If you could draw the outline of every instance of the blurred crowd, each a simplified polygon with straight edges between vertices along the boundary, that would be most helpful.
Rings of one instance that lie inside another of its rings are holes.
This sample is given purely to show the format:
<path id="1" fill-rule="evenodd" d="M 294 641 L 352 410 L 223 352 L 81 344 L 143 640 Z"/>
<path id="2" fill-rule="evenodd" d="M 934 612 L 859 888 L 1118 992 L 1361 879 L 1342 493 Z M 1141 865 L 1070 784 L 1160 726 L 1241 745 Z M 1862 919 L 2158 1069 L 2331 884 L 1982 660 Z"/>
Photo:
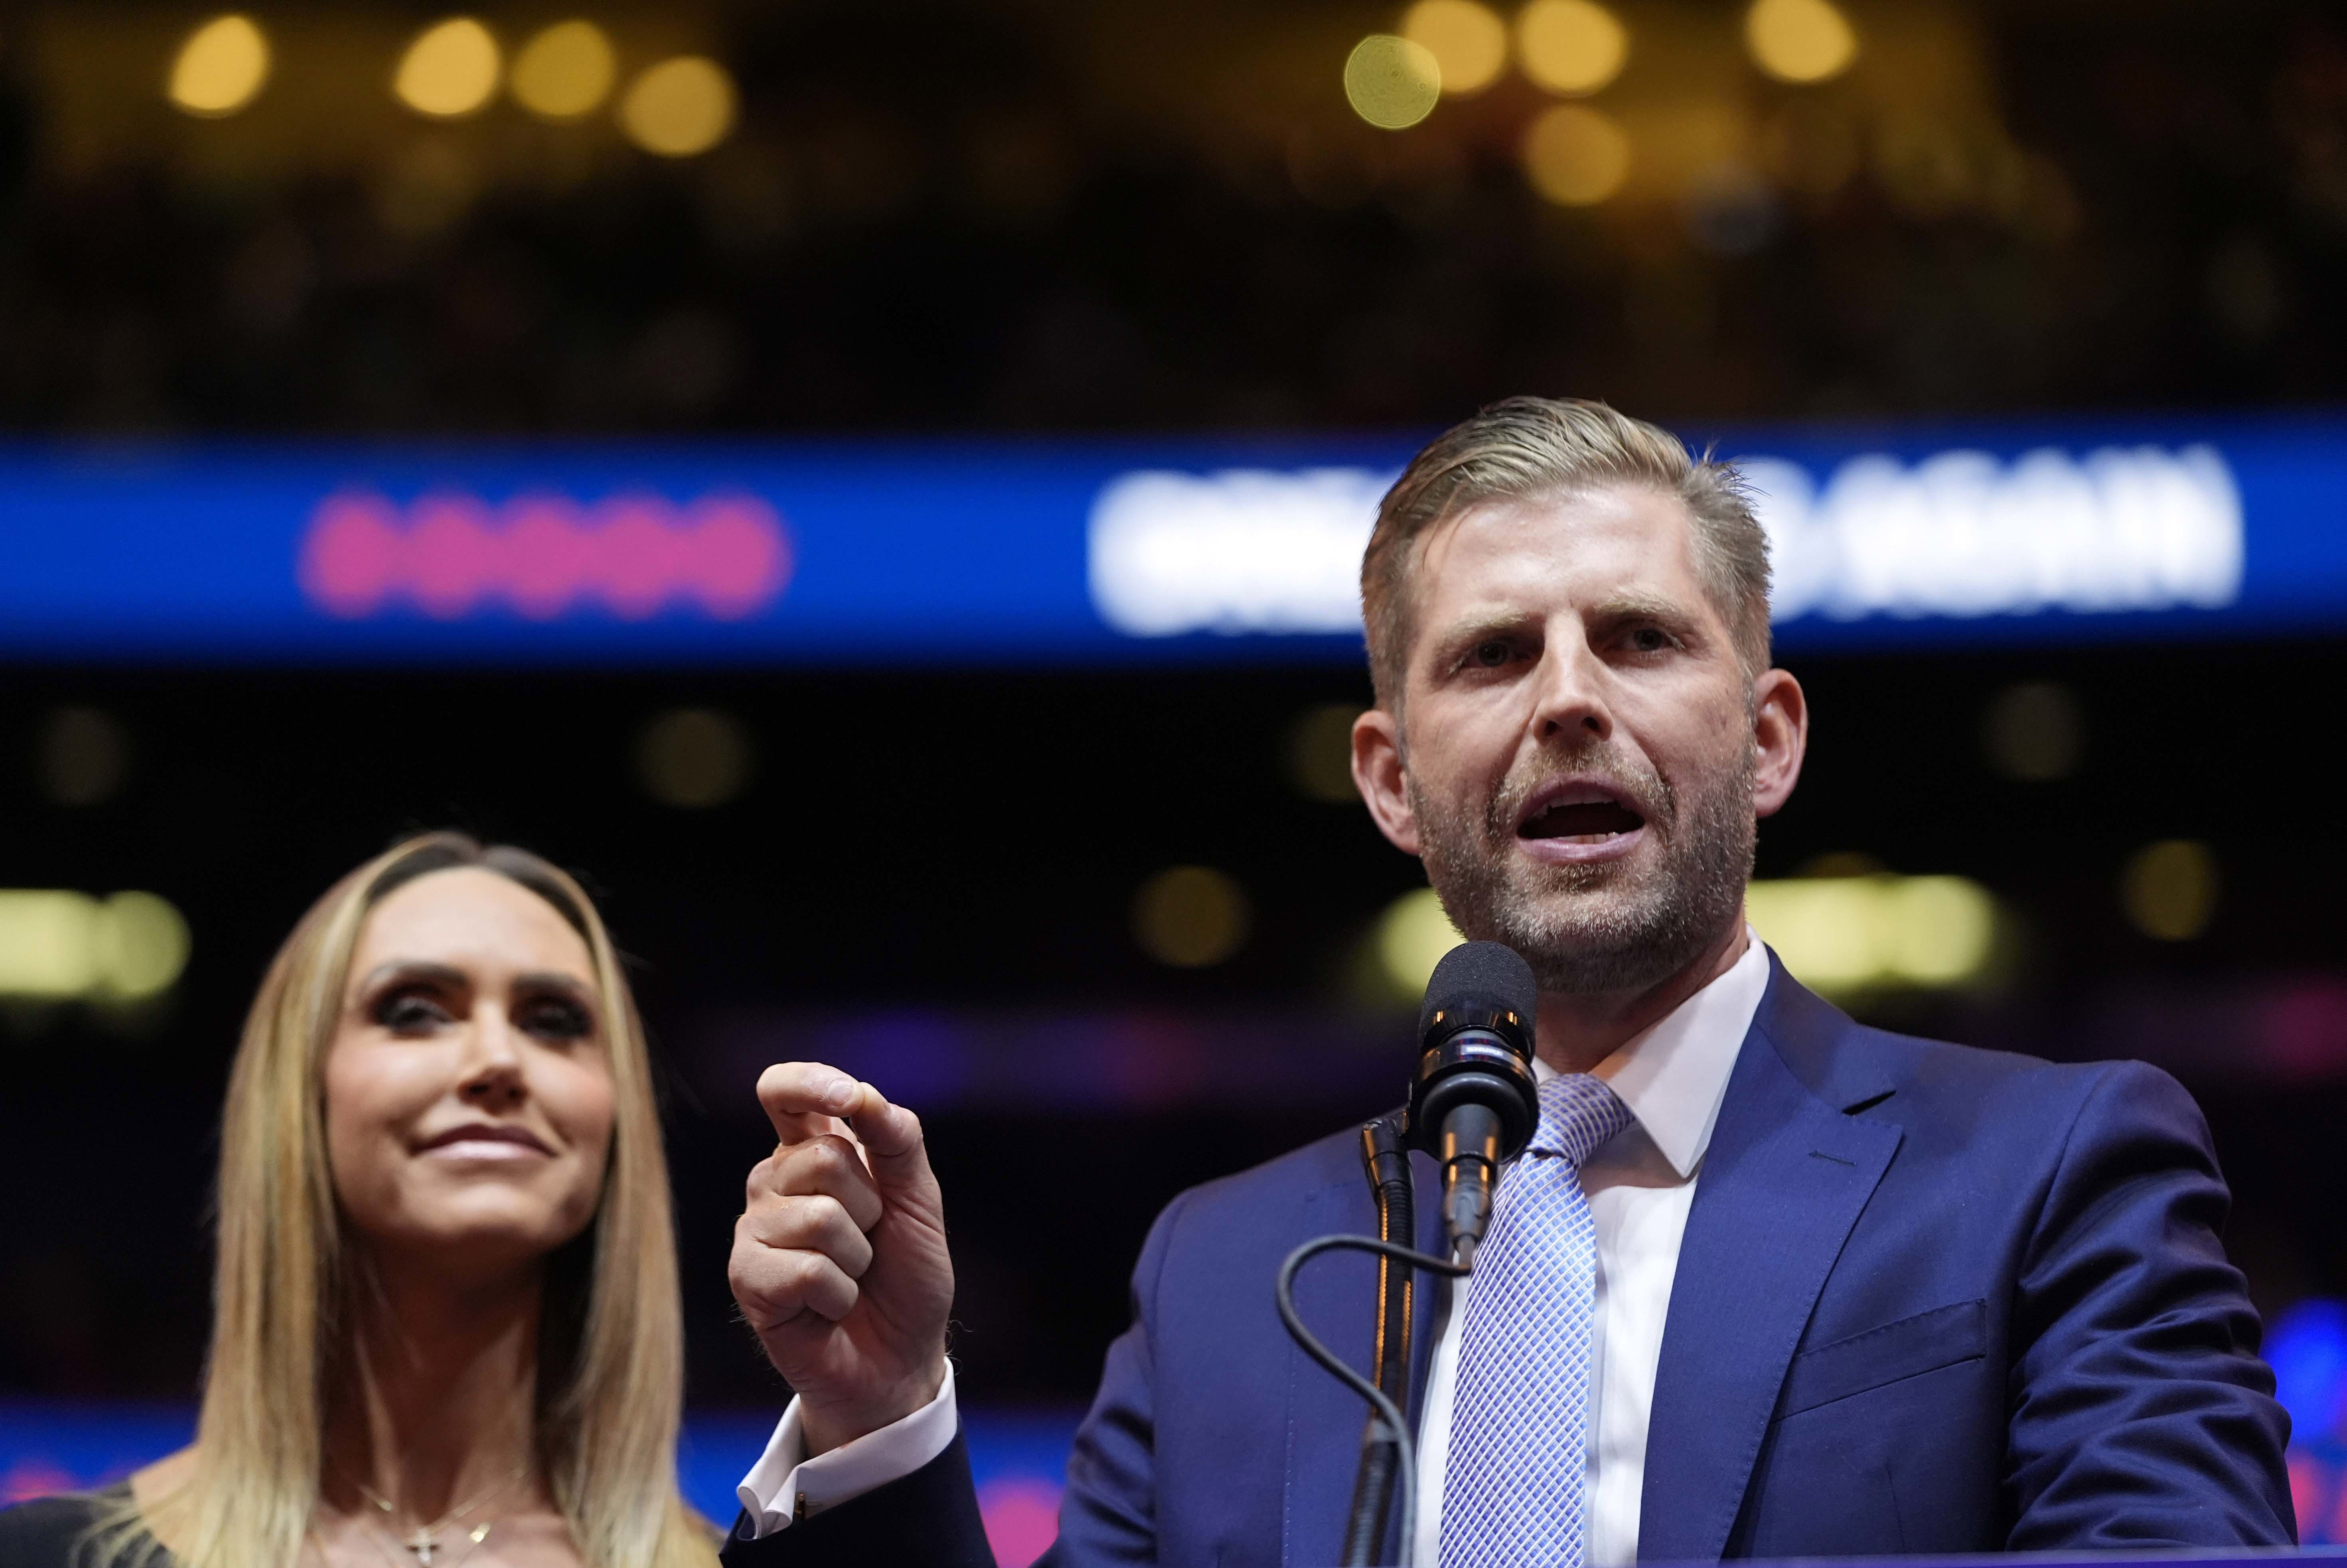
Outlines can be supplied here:
<path id="1" fill-rule="evenodd" d="M 1580 391 L 1682 421 L 2253 403 L 2337 396 L 2347 322 L 2322 280 L 2347 241 L 2347 24 L 2311 4 L 1852 6 L 1861 49 L 1845 77 L 1806 87 L 1722 76 L 1735 8 L 1625 2 L 1631 65 L 1593 104 L 1624 103 L 1634 162 L 1686 165 L 1686 178 L 1577 208 L 1543 199 L 1519 165 L 1522 125 L 1545 99 L 1514 77 L 1395 132 L 1348 114 L 1338 72 L 1349 37 L 1395 23 L 1379 5 L 1329 11 L 923 3 L 881 8 L 821 1 L 703 15 L 702 39 L 740 84 L 739 124 L 700 157 L 663 160 L 533 122 L 507 105 L 445 125 L 367 104 L 381 134 L 333 156 L 251 151 L 263 132 L 300 142 L 294 38 L 244 129 L 174 114 L 138 72 L 88 62 L 127 51 L 130 12 L 52 4 L 0 28 L 0 425 L 22 431 L 1054 429 L 1429 425 L 1507 390 Z M 157 81 L 190 16 L 137 12 Z"/>

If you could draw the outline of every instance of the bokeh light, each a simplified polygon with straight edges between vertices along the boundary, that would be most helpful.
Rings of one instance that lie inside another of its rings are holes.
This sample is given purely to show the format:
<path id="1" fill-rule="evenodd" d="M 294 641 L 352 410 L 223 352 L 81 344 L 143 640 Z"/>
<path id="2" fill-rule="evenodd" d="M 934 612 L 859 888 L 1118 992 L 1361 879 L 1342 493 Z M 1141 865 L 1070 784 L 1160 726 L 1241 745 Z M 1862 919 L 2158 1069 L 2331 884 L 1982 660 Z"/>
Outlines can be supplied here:
<path id="1" fill-rule="evenodd" d="M 1755 62 L 1766 73 L 1780 80 L 1799 84 L 1824 81 L 1847 70 L 1857 56 L 1860 41 L 1849 19 L 1829 0 L 1755 0 L 1746 16 L 1745 36 Z"/>
<path id="2" fill-rule="evenodd" d="M 516 100 L 531 112 L 549 119 L 573 119 L 600 107 L 610 95 L 617 77 L 617 54 L 608 36 L 591 21 L 571 20 L 551 25 L 532 36 L 517 54 L 510 75 L 510 89 Z"/>
<path id="3" fill-rule="evenodd" d="M 1583 96 L 1601 90 L 1618 76 L 1628 59 L 1629 37 L 1626 28 L 1608 9 L 1592 0 L 1532 0 L 1519 15 L 1517 30 L 1518 51 L 1525 75 L 1544 90 L 1566 96 Z"/>
<path id="4" fill-rule="evenodd" d="M 0 996 L 61 999 L 84 994 L 95 984 L 97 900 L 75 891 L 0 889 Z"/>
<path id="5" fill-rule="evenodd" d="M 1419 0 L 1404 14 L 1400 36 L 1426 49 L 1437 61 L 1440 92 L 1451 96 L 1469 96 L 1487 88 L 1504 69 L 1508 56 L 1507 25 L 1491 8 L 1475 0 Z"/>
<path id="6" fill-rule="evenodd" d="M 127 891 L 115 894 L 102 904 L 94 933 L 95 968 L 105 994 L 122 1001 L 142 1001 L 169 989 L 183 971 L 191 944 L 187 924 L 177 908 L 162 897 L 148 892 Z"/>
<path id="7" fill-rule="evenodd" d="M 639 738 L 636 753 L 637 774 L 647 793 L 661 803 L 682 809 L 707 809 L 736 799 L 747 786 L 754 767 L 753 749 L 747 732 L 738 721 L 721 712 L 697 708 L 675 710 L 660 715 L 645 726 Z"/>
<path id="8" fill-rule="evenodd" d="M 2314 1443 L 2335 1443 L 2347 1439 L 2347 1303 L 2317 1298 L 2298 1302 L 2279 1314 L 2270 1324 L 2261 1354 L 2272 1369 L 2276 1383 L 2275 1397 L 2291 1417 L 2293 1450 Z M 2332 1529 L 2307 1535 L 2309 1540 L 2335 1541 L 2339 1532 L 2334 1520 Z"/>
<path id="9" fill-rule="evenodd" d="M 1429 886 L 1406 894 L 1393 902 L 1381 916 L 1372 938 L 1378 966 L 1384 979 L 1398 998 L 1414 1001 L 1420 997 L 1440 959 L 1466 939 L 1451 923 L 1434 890 Z"/>
<path id="10" fill-rule="evenodd" d="M 650 67 L 630 85 L 619 108 L 621 127 L 638 148 L 659 156 L 681 158 L 700 154 L 721 143 L 732 130 L 736 115 L 737 95 L 732 77 L 719 63 L 702 56 L 678 56 Z"/>
<path id="11" fill-rule="evenodd" d="M 1251 911 L 1244 889 L 1226 872 L 1203 866 L 1181 866 L 1161 871 L 1141 885 L 1133 905 L 1133 928 L 1138 945 L 1153 958 L 1171 967 L 1191 968 L 1209 967 L 1226 960 L 1244 944 L 1251 927 Z"/>
<path id="12" fill-rule="evenodd" d="M 1983 887 L 1965 878 L 1942 876 L 1903 876 L 1881 874 L 1753 882 L 1747 890 L 1747 917 L 1798 979 L 1829 997 L 1886 988 L 1942 989 L 1979 980 L 1987 974 L 1996 948 L 1998 916 L 1995 902 Z"/>
<path id="13" fill-rule="evenodd" d="M 1283 760 L 1287 779 L 1305 798 L 1330 804 L 1358 804 L 1359 797 L 1351 774 L 1352 729 L 1361 709 L 1355 703 L 1323 703 L 1307 708 L 1292 722 L 1286 734 Z"/>
<path id="14" fill-rule="evenodd" d="M 188 36 L 174 59 L 167 82 L 167 96 L 176 107 L 191 115 L 211 118 L 233 114 L 249 105 L 267 83 L 272 57 L 266 36 L 251 17 L 233 13 L 205 22 Z"/>
<path id="15" fill-rule="evenodd" d="M 2080 764 L 2084 748 L 2084 727 L 2076 699 L 2067 686 L 2049 682 L 2026 682 L 2005 688 L 1992 700 L 1983 714 L 1983 744 L 1993 767 L 2004 776 L 2021 782 L 2052 782 L 2073 776 Z"/>
<path id="16" fill-rule="evenodd" d="M 190 948 L 183 917 L 169 902 L 151 893 L 122 892 L 104 900 L 74 890 L 0 889 L 0 995 L 38 1001 L 82 1000 L 134 1002 L 158 996 L 178 981 Z"/>
<path id="17" fill-rule="evenodd" d="M 476 18 L 458 16 L 436 24 L 416 36 L 402 56 L 394 74 L 394 95 L 412 110 L 433 118 L 454 118 L 475 113 L 487 104 L 497 87 L 502 60 L 494 35 Z"/>
<path id="18" fill-rule="evenodd" d="M 1405 37 L 1389 35 L 1373 35 L 1359 41 L 1346 58 L 1342 80 L 1348 103 L 1362 119 L 1383 129 L 1401 129 L 1420 122 L 1432 111 L 1441 94 L 1442 74 L 1436 55 L 1424 46 Z"/>
<path id="19" fill-rule="evenodd" d="M 100 709 L 67 705 L 53 711 L 41 724 L 35 740 L 36 774 L 43 796 L 55 804 L 77 807 L 97 805 L 116 797 L 125 783 L 133 753 L 129 734 L 118 720 Z"/>
<path id="20" fill-rule="evenodd" d="M 1534 118 L 1524 134 L 1521 154 L 1527 176 L 1538 193 L 1558 204 L 1578 207 L 1599 204 L 1615 193 L 1627 177 L 1632 151 L 1626 134 L 1609 116 L 1583 105 L 1554 105 Z"/>
<path id="21" fill-rule="evenodd" d="M 2219 895 L 2217 859 L 2207 844 L 2185 840 L 2166 840 L 2147 845 L 2130 857 L 2122 871 L 2119 900 L 2128 919 L 2142 934 L 2162 941 L 2186 941 L 2202 935 L 2213 916 Z"/>

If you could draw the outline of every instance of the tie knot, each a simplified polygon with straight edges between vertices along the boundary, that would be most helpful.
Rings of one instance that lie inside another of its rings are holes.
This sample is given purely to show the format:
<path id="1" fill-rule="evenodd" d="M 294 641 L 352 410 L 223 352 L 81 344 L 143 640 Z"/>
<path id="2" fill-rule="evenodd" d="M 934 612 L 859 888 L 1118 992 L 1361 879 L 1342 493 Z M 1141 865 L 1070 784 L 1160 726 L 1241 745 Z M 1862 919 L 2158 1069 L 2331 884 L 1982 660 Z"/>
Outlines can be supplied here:
<path id="1" fill-rule="evenodd" d="M 1625 1129 L 1633 1119 L 1628 1107 L 1604 1081 L 1586 1073 L 1558 1075 L 1539 1085 L 1540 1120 L 1529 1147 L 1532 1152 L 1561 1156 L 1577 1168 L 1592 1152 Z"/>

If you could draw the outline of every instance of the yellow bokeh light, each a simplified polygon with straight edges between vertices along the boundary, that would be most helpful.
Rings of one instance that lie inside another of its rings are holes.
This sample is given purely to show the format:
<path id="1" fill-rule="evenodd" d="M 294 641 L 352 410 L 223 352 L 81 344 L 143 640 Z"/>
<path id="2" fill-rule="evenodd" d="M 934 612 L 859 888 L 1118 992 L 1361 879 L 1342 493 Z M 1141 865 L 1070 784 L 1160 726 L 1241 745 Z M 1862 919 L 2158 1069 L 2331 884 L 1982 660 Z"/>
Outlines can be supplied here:
<path id="1" fill-rule="evenodd" d="M 620 105 L 620 124 L 631 140 L 642 149 L 662 157 L 689 157 L 707 150 L 723 140 L 733 128 L 736 113 L 736 92 L 731 77 L 719 63 L 702 56 L 678 56 L 648 67 L 630 86 Z"/>
<path id="2" fill-rule="evenodd" d="M 96 900 L 77 892 L 42 890 L 0 890 L 0 995 L 60 999 L 79 995 L 92 989 L 97 977 L 96 934 L 99 907 Z"/>
<path id="3" fill-rule="evenodd" d="M 2146 935 L 2163 941 L 2190 940 L 2203 933 L 2215 911 L 2219 890 L 2218 865 L 2208 845 L 2194 841 L 2174 840 L 2151 844 L 2131 857 L 2121 875 L 2121 904 L 2130 921 Z"/>
<path id="4" fill-rule="evenodd" d="M 1379 919 L 1374 937 L 1375 950 L 1384 979 L 1397 996 L 1414 999 L 1422 994 L 1434 968 L 1443 957 L 1466 939 L 1452 925 L 1432 887 L 1409 892 L 1390 905 Z"/>
<path id="5" fill-rule="evenodd" d="M 754 773 L 755 750 L 746 729 L 729 714 L 708 709 L 682 709 L 662 713 L 639 734 L 636 761 L 639 778 L 649 794 L 666 804 L 683 809 L 702 809 L 724 804 L 741 795 Z"/>
<path id="6" fill-rule="evenodd" d="M 212 118 L 232 114 L 247 106 L 260 92 L 269 77 L 272 57 L 267 37 L 250 16 L 228 14 L 201 25 L 188 36 L 172 62 L 166 92 L 173 105 L 191 115 Z"/>
<path id="7" fill-rule="evenodd" d="M 1452 96 L 1469 96 L 1490 87 L 1505 67 L 1508 51 L 1507 26 L 1495 12 L 1477 0 L 1418 0 L 1404 15 L 1401 36 L 1427 50 L 1437 61 L 1440 92 Z"/>
<path id="8" fill-rule="evenodd" d="M 47 1001 L 77 999 L 132 1003 L 159 995 L 178 981 L 190 950 L 189 928 L 177 909 L 155 894 L 122 891 L 103 901 L 78 891 L 0 889 L 0 995 Z"/>
<path id="9" fill-rule="evenodd" d="M 1859 44 L 1856 32 L 1843 13 L 1829 0 L 1754 0 L 1744 23 L 1746 38 L 1757 65 L 1768 75 L 1790 83 L 1809 83 L 1826 80 L 1845 71 L 1857 56 Z"/>
<path id="10" fill-rule="evenodd" d="M 1517 26 L 1518 51 L 1526 76 L 1544 90 L 1566 96 L 1583 96 L 1601 90 L 1619 75 L 1628 58 L 1629 36 L 1623 24 L 1596 0 L 1532 0 L 1520 15 Z"/>
<path id="11" fill-rule="evenodd" d="M 1886 968 L 1898 979 L 1922 987 L 1958 985 L 1980 973 L 1991 956 L 1994 935 L 1994 905 L 1985 889 L 1963 878 L 1945 876 L 1899 878 L 1881 890 L 1884 923 L 1888 932 Z"/>
<path id="12" fill-rule="evenodd" d="M 1150 956 L 1173 968 L 1204 968 L 1230 958 L 1245 942 L 1251 926 L 1251 912 L 1244 890 L 1228 874 L 1208 866 L 1186 866 L 1163 870 L 1143 883 L 1135 897 L 1132 916 L 1136 941 Z"/>
<path id="13" fill-rule="evenodd" d="M 452 118 L 472 114 L 486 106 L 497 88 L 502 61 L 497 44 L 487 27 L 476 19 L 459 16 L 445 20 L 425 30 L 411 43 L 395 69 L 393 87 L 395 97 L 415 112 L 435 118 Z"/>
<path id="14" fill-rule="evenodd" d="M 105 991 L 120 1000 L 138 1001 L 160 994 L 175 984 L 185 966 L 190 945 L 188 927 L 182 915 L 168 901 L 151 893 L 127 891 L 115 894 L 102 904 L 93 938 L 96 967 Z"/>
<path id="15" fill-rule="evenodd" d="M 1910 876 L 1876 874 L 1755 882 L 1747 890 L 1747 918 L 1798 979 L 1828 995 L 1842 995 L 1887 988 L 1942 989 L 1981 981 L 1991 974 L 2000 923 L 1995 901 L 1984 888 L 1968 879 L 1948 876 Z"/>
<path id="16" fill-rule="evenodd" d="M 1389 35 L 1372 35 L 1358 43 L 1346 59 L 1342 80 L 1348 103 L 1364 121 L 1385 129 L 1401 129 L 1420 122 L 1432 111 L 1441 93 L 1442 73 L 1437 57 L 1428 47 L 1409 39 Z"/>
<path id="17" fill-rule="evenodd" d="M 1360 798 L 1351 774 L 1352 729 L 1362 709 L 1358 702 L 1316 704 L 1296 716 L 1287 733 L 1285 759 L 1290 782 L 1306 798 L 1331 804 L 1358 804 Z"/>
<path id="18" fill-rule="evenodd" d="M 550 119 L 570 119 L 592 111 L 606 100 L 617 77 L 617 56 L 609 36 L 590 21 L 572 20 L 555 24 L 536 34 L 517 55 L 510 76 L 510 89 L 515 98 L 531 112 Z"/>
<path id="19" fill-rule="evenodd" d="M 1546 110 L 1530 124 L 1522 142 L 1522 156 L 1526 173 L 1536 190 L 1550 200 L 1567 206 L 1590 206 L 1603 202 L 1618 190 L 1628 174 L 1632 154 L 1627 136 L 1611 118 L 1593 108 L 1577 105 L 1558 105 Z"/>

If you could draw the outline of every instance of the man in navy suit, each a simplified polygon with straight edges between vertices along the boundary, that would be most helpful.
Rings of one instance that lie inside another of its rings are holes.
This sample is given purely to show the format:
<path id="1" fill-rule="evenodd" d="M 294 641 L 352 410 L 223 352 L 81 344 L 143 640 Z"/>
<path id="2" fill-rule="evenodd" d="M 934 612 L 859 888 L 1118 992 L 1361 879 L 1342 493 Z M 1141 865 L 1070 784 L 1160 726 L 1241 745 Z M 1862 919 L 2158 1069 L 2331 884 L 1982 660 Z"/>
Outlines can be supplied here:
<path id="1" fill-rule="evenodd" d="M 2257 1350 L 2259 1323 L 2218 1239 L 2229 1200 L 2197 1108 L 2169 1078 L 2136 1063 L 2065 1066 L 1866 1030 L 1799 987 L 1749 933 L 1741 912 L 1757 827 L 1794 789 L 1809 723 L 1799 682 L 1768 662 L 1766 543 L 1734 473 L 1601 405 L 1519 398 L 1486 410 L 1430 444 L 1386 497 L 1362 568 L 1375 706 L 1355 728 L 1355 779 L 1385 835 L 1418 857 L 1460 930 L 1522 952 L 1540 980 L 1541 1132 L 1501 1178 L 1490 1236 L 1461 1289 L 1418 1292 L 1419 1561 L 1464 1568 L 1785 1556 L 2289 1544 L 2295 1534 L 2283 1456 L 2288 1427 Z M 759 1084 L 781 1143 L 753 1174 L 731 1269 L 737 1299 L 797 1398 L 743 1489 L 729 1564 L 988 1563 L 944 1350 L 951 1284 L 939 1197 L 912 1114 L 827 1067 L 790 1063 Z M 1360 1405 L 1288 1342 L 1269 1290 L 1283 1255 L 1308 1236 L 1372 1226 L 1350 1132 L 1180 1196 L 1157 1221 L 1133 1274 L 1134 1324 L 1114 1345 L 1074 1452 L 1053 1564 L 1298 1568 L 1335 1562 L 1362 1427 Z M 1303 1316 L 1358 1364 L 1370 1356 L 1369 1273 L 1358 1259 L 1317 1266 L 1298 1288 Z M 1419 1155 L 1421 1245 L 1437 1246 L 1430 1167 Z"/>

